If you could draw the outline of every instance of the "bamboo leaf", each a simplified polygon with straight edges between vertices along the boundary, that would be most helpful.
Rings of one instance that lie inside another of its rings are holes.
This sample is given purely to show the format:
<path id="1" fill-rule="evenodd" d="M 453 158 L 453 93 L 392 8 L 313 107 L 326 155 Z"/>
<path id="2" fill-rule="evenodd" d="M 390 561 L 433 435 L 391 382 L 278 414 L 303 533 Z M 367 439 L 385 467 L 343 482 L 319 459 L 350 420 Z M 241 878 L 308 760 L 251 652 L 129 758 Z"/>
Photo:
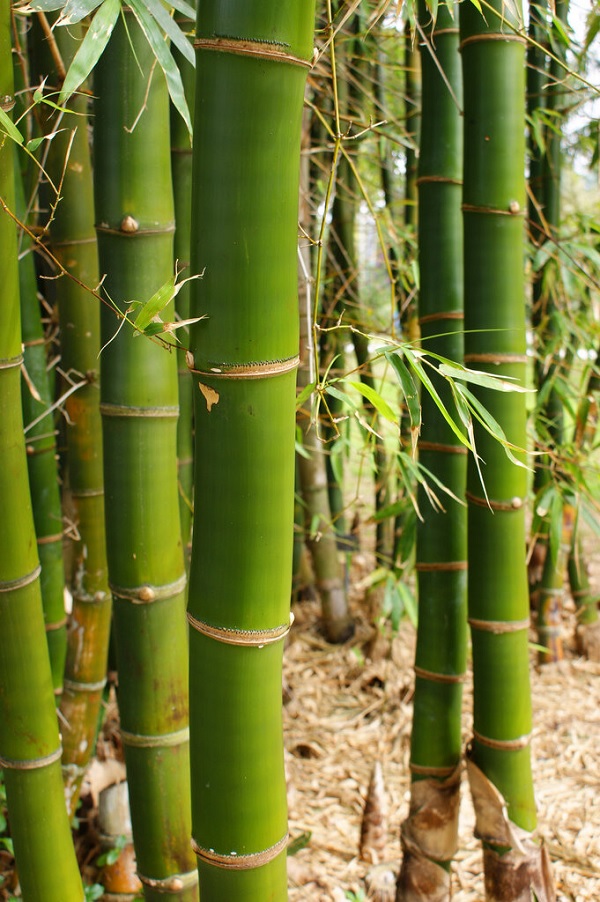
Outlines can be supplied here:
<path id="1" fill-rule="evenodd" d="M 184 120 L 191 138 L 193 132 L 188 108 L 180 73 L 162 32 L 156 21 L 151 16 L 143 0 L 130 0 L 129 4 L 140 26 L 146 37 L 165 76 L 169 94 L 173 104 Z"/>
<path id="2" fill-rule="evenodd" d="M 90 14 L 100 5 L 101 0 L 67 0 L 57 21 L 56 24 L 60 26 L 72 25 L 77 23 Z"/>
<path id="3" fill-rule="evenodd" d="M 178 24 L 169 14 L 167 10 L 159 0 L 145 0 L 148 10 L 158 24 L 191 65 L 195 67 L 195 55 L 191 43 Z"/>
<path id="4" fill-rule="evenodd" d="M 511 449 L 524 453 L 524 449 L 521 449 L 509 442 L 501 426 L 483 404 L 466 387 L 458 383 L 455 388 L 463 395 L 477 419 L 490 435 L 498 441 L 503 447 L 507 456 L 515 465 L 525 469 L 530 469 L 523 461 L 518 460 L 513 453 Z"/>
<path id="5" fill-rule="evenodd" d="M 367 399 L 378 412 L 387 420 L 397 426 L 398 416 L 391 408 L 382 396 L 371 386 L 363 382 L 352 380 L 347 380 L 347 383 L 357 390 L 363 397 Z"/>
<path id="6" fill-rule="evenodd" d="M 480 371 L 468 369 L 458 365 L 441 363 L 438 367 L 439 372 L 450 379 L 458 379 L 497 391 L 508 392 L 529 392 L 533 391 L 512 381 L 512 377 L 502 377 Z"/>
<path id="7" fill-rule="evenodd" d="M 24 140 L 23 136 L 6 112 L 0 108 L 0 129 L 13 139 L 17 144 L 22 145 Z"/>
<path id="8" fill-rule="evenodd" d="M 297 397 L 296 402 L 296 407 L 298 408 L 302 407 L 304 403 L 312 394 L 316 387 L 316 382 L 314 381 L 306 385 L 301 391 Z"/>
<path id="9" fill-rule="evenodd" d="M 144 304 L 134 320 L 135 327 L 141 332 L 145 332 L 158 315 L 162 312 L 172 299 L 174 293 L 175 283 L 175 276 L 172 276 L 167 282 L 162 285 L 148 301 Z M 164 324 L 160 323 L 159 332 Z"/>
<path id="10" fill-rule="evenodd" d="M 348 407 L 355 413 L 358 409 L 356 404 L 348 397 L 348 395 L 338 389 L 334 385 L 328 384 L 325 390 L 325 393 L 330 395 L 338 400 Z"/>
<path id="11" fill-rule="evenodd" d="M 120 0 L 103 0 L 95 15 L 85 36 L 68 70 L 59 98 L 59 103 L 64 103 L 81 85 L 85 81 L 100 58 L 109 40 L 119 15 L 121 8 Z"/>
<path id="12" fill-rule="evenodd" d="M 421 382 L 428 392 L 444 418 L 461 443 L 473 451 L 473 448 L 446 409 L 438 393 L 422 365 L 412 350 L 405 348 L 404 353 L 407 360 Z"/>
<path id="13" fill-rule="evenodd" d="M 290 840 L 287 849 L 287 855 L 292 856 L 308 845 L 312 836 L 312 831 L 304 831 L 297 836 Z"/>
<path id="14" fill-rule="evenodd" d="M 196 13 L 194 7 L 187 3 L 183 0 L 175 0 L 175 2 L 171 2 L 171 6 L 176 10 L 193 21 L 195 21 Z"/>
<path id="15" fill-rule="evenodd" d="M 411 428 L 419 430 L 421 423 L 421 410 L 419 400 L 418 390 L 410 373 L 398 354 L 394 353 L 386 353 L 385 356 L 392 366 L 399 380 L 401 389 L 405 399 L 410 418 Z"/>
<path id="16" fill-rule="evenodd" d="M 562 537 L 563 523 L 563 498 L 561 492 L 557 491 L 554 494 L 549 514 L 548 543 L 548 552 L 555 567 L 557 565 Z"/>

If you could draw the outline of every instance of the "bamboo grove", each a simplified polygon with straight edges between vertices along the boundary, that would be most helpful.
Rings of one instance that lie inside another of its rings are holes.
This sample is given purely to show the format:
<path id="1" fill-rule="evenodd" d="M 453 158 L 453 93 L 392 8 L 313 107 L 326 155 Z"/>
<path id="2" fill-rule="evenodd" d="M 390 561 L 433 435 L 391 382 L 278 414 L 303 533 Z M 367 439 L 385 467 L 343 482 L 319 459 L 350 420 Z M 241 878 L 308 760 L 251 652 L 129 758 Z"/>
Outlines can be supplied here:
<path id="1" fill-rule="evenodd" d="M 375 634 L 397 631 L 404 615 L 416 626 L 409 804 L 401 830 L 395 902 L 451 899 L 463 763 L 474 805 L 487 901 L 555 900 L 551 864 L 536 823 L 529 668 L 562 656 L 563 608 L 573 607 L 578 651 L 600 660 L 600 625 L 585 555 L 598 524 L 597 428 L 600 231 L 593 209 L 567 197 L 564 185 L 587 156 L 598 166 L 598 134 L 573 112 L 595 93 L 584 73 L 600 22 L 592 9 L 582 38 L 570 29 L 568 4 L 504 2 L 393 3 L 293 0 L 233 4 L 223 0 L 40 0 L 0 2 L 0 251 L 2 259 L 0 366 L 0 765 L 8 816 L 0 837 L 14 853 L 0 892 L 20 891 L 25 902 L 81 902 L 87 898 L 243 902 L 287 899 L 288 837 L 281 673 L 295 607 L 316 596 L 324 639 L 353 647 L 356 618 L 370 618 Z M 87 847 L 77 824 L 82 788 L 99 739 L 108 737 L 129 793 L 122 826 L 104 832 L 95 886 L 82 866 Z M 358 548 L 369 557 L 364 610 L 351 609 Z M 474 697 L 470 736 L 463 736 L 463 684 L 470 679 Z M 134 864 L 119 839 L 132 832 Z"/>

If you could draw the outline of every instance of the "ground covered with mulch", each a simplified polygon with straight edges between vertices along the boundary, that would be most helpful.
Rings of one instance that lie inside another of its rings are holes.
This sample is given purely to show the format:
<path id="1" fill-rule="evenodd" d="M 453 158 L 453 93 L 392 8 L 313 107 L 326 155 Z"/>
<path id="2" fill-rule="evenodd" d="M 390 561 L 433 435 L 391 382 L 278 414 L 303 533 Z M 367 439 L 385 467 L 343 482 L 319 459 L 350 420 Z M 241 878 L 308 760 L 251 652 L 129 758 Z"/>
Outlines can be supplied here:
<path id="1" fill-rule="evenodd" d="M 409 811 L 409 768 L 415 629 L 405 620 L 395 637 L 385 631 L 377 641 L 360 599 L 355 596 L 356 636 L 342 647 L 328 645 L 318 631 L 318 605 L 305 601 L 294 606 L 295 619 L 284 657 L 284 718 L 291 838 L 307 844 L 289 859 L 290 902 L 341 902 L 346 899 L 394 900 L 394 884 L 400 861 L 399 827 Z M 532 687 L 534 718 L 532 749 L 540 832 L 551 854 L 559 902 L 600 901 L 600 666 L 578 656 L 573 642 L 574 613 L 567 609 L 565 623 L 566 658 L 563 662 L 538 667 L 532 650 Z M 480 845 L 473 835 L 474 816 L 465 775 L 462 790 L 460 842 L 452 877 L 454 902 L 477 902 L 484 899 Z M 381 762 L 388 819 L 384 842 L 374 856 L 378 863 L 362 861 L 359 854 L 362 813 L 374 762 Z M 469 681 L 465 688 L 463 735 L 466 746 L 471 732 L 472 696 Z"/>

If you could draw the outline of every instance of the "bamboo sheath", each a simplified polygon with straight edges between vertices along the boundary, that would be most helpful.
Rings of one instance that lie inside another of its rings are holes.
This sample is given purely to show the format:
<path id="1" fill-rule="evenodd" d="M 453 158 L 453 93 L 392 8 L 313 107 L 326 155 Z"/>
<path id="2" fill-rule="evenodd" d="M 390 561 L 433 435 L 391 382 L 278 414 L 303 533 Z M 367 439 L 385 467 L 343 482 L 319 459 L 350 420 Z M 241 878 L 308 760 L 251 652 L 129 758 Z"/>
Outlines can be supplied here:
<path id="1" fill-rule="evenodd" d="M 23 230 L 19 242 L 19 279 L 24 363 L 22 393 L 23 418 L 27 430 L 26 451 L 34 520 L 41 568 L 40 581 L 48 646 L 55 694 L 60 695 L 62 688 L 67 639 L 64 593 L 65 583 L 62 543 L 63 539 L 61 502 L 58 477 L 54 415 L 48 412 L 53 402 L 53 394 L 47 370 L 47 351 L 37 290 L 37 281 L 33 252 L 33 241 Z M 17 170 L 16 187 L 18 216 L 21 223 L 26 221 L 26 205 L 22 178 Z"/>
<path id="2" fill-rule="evenodd" d="M 444 511 L 435 511 L 420 488 L 420 506 L 425 521 L 417 523 L 416 565 L 419 603 L 411 757 L 411 802 L 409 816 L 402 826 L 403 861 L 397 890 L 397 902 L 419 900 L 425 883 L 436 900 L 451 898 L 449 866 L 457 845 L 460 782 L 462 685 L 466 668 L 466 580 L 466 509 L 459 503 L 444 497 Z M 422 107 L 418 181 L 418 215 L 420 280 L 419 309 L 423 348 L 460 362 L 463 354 L 463 270 L 461 204 L 462 194 L 462 124 L 458 105 L 462 100 L 462 78 L 458 48 L 458 29 L 447 7 L 440 7 L 434 24 L 424 6 L 420 10 L 420 21 L 427 41 L 421 43 Z M 426 391 L 422 393 L 422 423 L 418 460 L 460 499 L 465 495 L 466 459 L 465 451 Z M 448 408 L 453 406 L 448 386 L 436 385 Z"/>
<path id="3" fill-rule="evenodd" d="M 188 609 L 190 624 L 190 708 L 193 842 L 198 858 L 202 902 L 236 898 L 252 902 L 287 899 L 286 858 L 287 817 L 281 718 L 281 674 L 283 638 L 288 628 L 292 549 L 294 477 L 295 390 L 298 355 L 297 256 L 298 174 L 304 82 L 312 59 L 313 2 L 226 4 L 208 0 L 199 3 L 196 37 L 197 65 L 192 222 L 192 272 L 204 271 L 204 277 L 192 285 L 192 316 L 207 315 L 208 319 L 192 327 L 190 364 L 193 379 L 196 432 L 195 469 L 196 502 Z"/>
<path id="4" fill-rule="evenodd" d="M 12 835 L 23 894 L 27 902 L 83 902 L 83 891 L 64 802 L 60 765 L 61 751 L 41 599 L 38 558 L 28 482 L 21 407 L 20 366 L 22 362 L 18 286 L 17 237 L 14 223 L 5 208 L 15 212 L 13 146 L 5 136 L 0 145 L 0 243 L 3 279 L 0 305 L 3 327 L 0 331 L 0 495 L 3 507 L 0 522 L 0 622 L 2 626 L 0 648 L 0 763 L 5 783 Z M 13 91 L 9 3 L 5 0 L 0 5 L 0 93 L 9 109 Z"/>
<path id="5" fill-rule="evenodd" d="M 187 646 L 185 615 L 185 573 L 180 532 L 176 466 L 177 388 L 176 356 L 146 337 L 134 335 L 131 325 L 121 324 L 107 303 L 102 309 L 101 402 L 105 456 L 106 526 L 110 586 L 113 595 L 119 689 L 118 696 L 138 872 L 147 902 L 164 899 L 165 892 L 184 902 L 197 900 L 197 881 L 190 844 Z M 173 213 L 167 92 L 163 76 L 153 64 L 152 51 L 133 17 L 126 13 L 127 26 L 119 20 L 95 73 L 95 195 L 100 271 L 107 273 L 102 290 L 123 311 L 132 300 L 147 301 L 173 273 Z M 172 320 L 172 301 L 162 313 Z"/>
<path id="6" fill-rule="evenodd" d="M 470 457 L 467 481 L 469 566 L 468 607 L 472 638 L 474 682 L 474 734 L 469 756 L 469 776 L 475 804 L 478 834 L 484 841 L 484 866 L 487 898 L 529 899 L 533 888 L 541 900 L 554 897 L 544 878 L 543 855 L 528 837 L 536 825 L 529 742 L 531 723 L 528 647 L 529 602 L 525 558 L 525 522 L 526 470 L 510 462 L 500 444 L 477 426 L 476 439 L 487 495 L 485 499 L 474 461 Z M 470 4 L 461 6 L 460 29 L 464 87 L 464 132 L 465 364 L 524 383 L 526 361 L 523 256 L 525 46 L 519 7 L 494 4 L 484 17 Z M 503 429 L 509 441 L 521 448 L 527 447 L 525 395 L 484 389 L 476 393 Z M 486 817 L 490 797 L 501 814 L 490 822 Z M 524 831 L 523 843 L 514 839 L 517 828 Z M 501 830 L 503 804 L 508 818 Z M 502 887 L 502 896 L 497 896 L 495 887 Z M 524 863 L 520 851 L 527 849 Z"/>

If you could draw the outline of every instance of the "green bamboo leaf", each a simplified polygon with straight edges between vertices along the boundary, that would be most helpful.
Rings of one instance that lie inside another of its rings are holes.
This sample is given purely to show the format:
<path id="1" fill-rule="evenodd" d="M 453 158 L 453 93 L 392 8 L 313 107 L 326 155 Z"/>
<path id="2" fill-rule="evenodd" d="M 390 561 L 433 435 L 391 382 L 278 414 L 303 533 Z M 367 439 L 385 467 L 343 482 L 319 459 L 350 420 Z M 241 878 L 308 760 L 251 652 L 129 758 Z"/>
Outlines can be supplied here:
<path id="1" fill-rule="evenodd" d="M 397 353 L 386 353 L 385 356 L 392 366 L 398 378 L 408 409 L 412 429 L 420 429 L 421 421 L 421 410 L 417 388 L 411 375 Z"/>
<path id="2" fill-rule="evenodd" d="M 32 11 L 49 12 L 62 8 L 64 4 L 65 0 L 31 0 L 31 2 L 25 4 L 18 9 L 22 12 L 27 13 Z"/>
<path id="3" fill-rule="evenodd" d="M 297 836 L 290 840 L 287 849 L 287 855 L 292 856 L 308 845 L 312 836 L 312 831 L 304 831 Z"/>
<path id="4" fill-rule="evenodd" d="M 403 352 L 408 362 L 422 384 L 427 390 L 446 421 L 459 440 L 463 444 L 471 450 L 473 450 L 472 446 L 466 438 L 454 420 L 447 411 L 438 393 L 426 372 L 415 354 L 411 349 L 405 348 Z"/>
<path id="5" fill-rule="evenodd" d="M 173 296 L 175 285 L 175 276 L 172 276 L 169 280 L 162 285 L 148 301 L 144 304 L 134 320 L 135 327 L 144 333 L 149 328 L 151 324 L 160 326 L 158 331 L 162 331 L 164 323 L 152 323 L 155 319 L 169 303 Z"/>
<path id="6" fill-rule="evenodd" d="M 346 440 L 340 437 L 330 447 L 330 463 L 334 477 L 337 483 L 341 485 L 343 484 L 343 455 L 346 445 Z"/>
<path id="7" fill-rule="evenodd" d="M 181 29 L 178 24 L 169 14 L 167 10 L 159 0 L 145 0 L 148 10 L 158 24 L 169 38 L 191 65 L 195 67 L 195 55 L 191 44 L 188 38 Z"/>
<path id="8" fill-rule="evenodd" d="M 348 395 L 338 389 L 334 385 L 328 384 L 325 390 L 325 393 L 337 399 L 354 412 L 358 410 L 357 406 L 348 396 Z"/>
<path id="9" fill-rule="evenodd" d="M 68 70 L 59 98 L 59 103 L 65 103 L 87 78 L 98 61 L 108 42 L 118 18 L 121 8 L 120 0 L 103 0 L 95 15 L 85 36 Z"/>
<path id="10" fill-rule="evenodd" d="M 392 410 L 390 406 L 380 394 L 371 386 L 363 382 L 351 380 L 347 380 L 347 384 L 351 385 L 354 388 L 369 401 L 378 412 L 382 416 L 387 420 L 397 426 L 398 418 L 397 413 Z"/>
<path id="11" fill-rule="evenodd" d="M 497 391 L 508 392 L 529 392 L 533 391 L 512 381 L 512 377 L 502 377 L 480 371 L 468 369 L 459 365 L 442 363 L 438 367 L 439 372 L 450 379 L 458 379 Z"/>
<path id="12" fill-rule="evenodd" d="M 24 140 L 23 136 L 19 130 L 12 121 L 5 111 L 0 108 L 0 129 L 3 131 L 17 143 L 22 146 Z"/>
<path id="13" fill-rule="evenodd" d="M 305 386 L 301 391 L 297 397 L 296 402 L 296 407 L 299 409 L 310 396 L 316 388 L 316 382 L 313 381 Z"/>
<path id="14" fill-rule="evenodd" d="M 162 32 L 156 21 L 151 16 L 143 0 L 130 0 L 129 4 L 141 28 L 145 35 L 164 74 L 167 83 L 168 91 L 174 106 L 183 118 L 191 138 L 193 132 L 191 121 L 180 73 Z"/>
<path id="15" fill-rule="evenodd" d="M 509 442 L 502 428 L 498 422 L 489 411 L 469 389 L 457 382 L 456 388 L 464 397 L 477 419 L 490 435 L 502 445 L 507 456 L 515 465 L 525 469 L 530 469 L 523 461 L 519 461 L 513 454 L 511 449 L 524 453 L 524 449 L 521 449 Z"/>
<path id="16" fill-rule="evenodd" d="M 404 609 L 405 612 L 412 625 L 416 628 L 418 623 L 418 607 L 416 599 L 413 593 L 407 585 L 403 582 L 398 582 L 397 587 L 398 591 L 401 596 Z"/>
<path id="17" fill-rule="evenodd" d="M 90 14 L 99 6 L 102 0 L 67 0 L 57 21 L 56 24 L 60 26 L 72 25 L 77 23 Z"/>
<path id="18" fill-rule="evenodd" d="M 183 0 L 176 0 L 170 4 L 175 10 L 186 16 L 194 22 L 196 14 L 194 7 L 187 3 Z"/>

